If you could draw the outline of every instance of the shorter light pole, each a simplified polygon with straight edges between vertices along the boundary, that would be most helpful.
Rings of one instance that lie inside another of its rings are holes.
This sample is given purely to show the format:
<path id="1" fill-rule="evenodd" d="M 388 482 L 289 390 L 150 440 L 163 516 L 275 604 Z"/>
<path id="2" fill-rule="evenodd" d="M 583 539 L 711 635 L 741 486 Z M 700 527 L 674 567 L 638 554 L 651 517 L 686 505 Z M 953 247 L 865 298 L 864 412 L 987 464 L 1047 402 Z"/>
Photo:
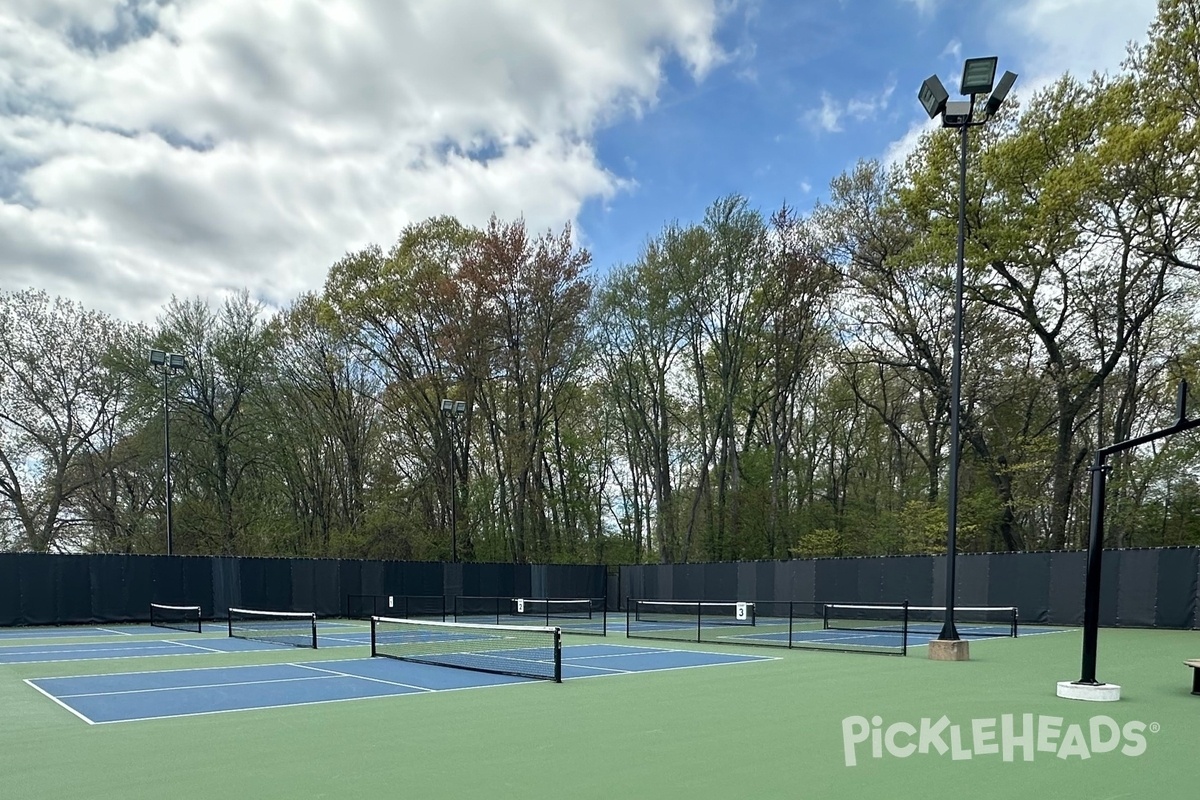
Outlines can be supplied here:
<path id="1" fill-rule="evenodd" d="M 173 523 L 170 437 L 168 380 L 170 376 L 186 370 L 186 362 L 184 356 L 155 349 L 150 349 L 148 363 L 163 375 L 164 449 L 164 465 L 166 505 L 166 555 L 173 555 Z"/>
<path id="2" fill-rule="evenodd" d="M 458 422 L 466 411 L 466 402 L 443 399 L 441 403 L 441 410 L 445 426 L 446 437 L 449 442 L 449 476 L 450 512 L 452 547 L 452 563 L 458 563 L 457 536 L 457 501 L 456 478 L 456 452 L 458 436 Z M 454 437 L 448 436 L 452 428 L 454 432 Z"/>

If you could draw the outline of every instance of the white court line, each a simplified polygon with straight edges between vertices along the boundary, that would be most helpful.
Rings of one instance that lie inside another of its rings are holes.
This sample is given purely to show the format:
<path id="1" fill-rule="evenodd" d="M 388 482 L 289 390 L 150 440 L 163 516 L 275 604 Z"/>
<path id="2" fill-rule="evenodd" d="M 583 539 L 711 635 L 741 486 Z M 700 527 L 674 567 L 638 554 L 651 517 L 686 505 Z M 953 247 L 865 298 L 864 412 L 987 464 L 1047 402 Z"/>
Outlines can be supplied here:
<path id="1" fill-rule="evenodd" d="M 187 685 L 160 687 L 152 687 L 135 689 L 58 695 L 62 698 L 101 697 L 164 692 L 181 691 L 193 689 L 210 689 L 234 686 L 243 686 L 321 680 L 327 680 L 337 676 L 331 675 L 319 675 L 319 676 L 270 679 L 251 681 L 239 681 L 210 684 Z"/>
<path id="2" fill-rule="evenodd" d="M 293 663 L 292 666 L 327 673 L 332 676 L 344 677 L 357 679 L 399 687 L 415 689 L 419 691 L 430 692 L 438 690 L 427 687 L 370 677 L 328 669 L 317 667 L 302 663 Z"/>
<path id="3" fill-rule="evenodd" d="M 184 642 L 169 640 L 164 640 L 168 643 L 184 647 L 196 649 L 208 653 L 226 653 L 231 652 L 213 648 L 205 647 Z"/>
<path id="4" fill-rule="evenodd" d="M 25 679 L 25 683 L 33 688 L 40 693 L 88 724 L 91 725 L 98 724 L 89 718 L 69 705 L 64 703 L 57 697 L 42 689 L 42 688 L 31 682 L 31 679 Z"/>
<path id="5" fill-rule="evenodd" d="M 133 636 L 134 634 L 127 632 L 111 629 L 110 628 L 96 627 L 95 629 L 103 632 L 116 635 L 129 636 Z"/>

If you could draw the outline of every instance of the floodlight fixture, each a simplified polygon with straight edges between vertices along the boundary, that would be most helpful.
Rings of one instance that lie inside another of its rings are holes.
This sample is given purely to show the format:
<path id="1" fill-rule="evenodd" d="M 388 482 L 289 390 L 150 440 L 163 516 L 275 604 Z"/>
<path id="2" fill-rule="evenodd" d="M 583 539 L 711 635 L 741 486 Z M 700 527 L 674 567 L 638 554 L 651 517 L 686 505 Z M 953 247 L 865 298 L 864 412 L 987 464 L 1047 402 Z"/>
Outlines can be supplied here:
<path id="1" fill-rule="evenodd" d="M 454 401 L 447 399 L 442 399 L 441 404 L 441 411 L 444 413 L 449 413 L 453 411 Z"/>
<path id="2" fill-rule="evenodd" d="M 149 354 L 148 361 L 151 366 L 161 367 L 166 364 L 167 356 L 166 351 L 155 349 L 150 349 Z"/>
<path id="3" fill-rule="evenodd" d="M 186 367 L 186 362 L 184 356 L 182 355 L 171 353 L 173 354 L 168 354 L 168 365 L 171 370 L 175 372 L 183 371 Z"/>
<path id="4" fill-rule="evenodd" d="M 466 403 L 463 401 L 456 401 L 454 404 L 454 413 L 458 415 L 464 414 L 466 409 Z"/>
<path id="5" fill-rule="evenodd" d="M 918 98 L 927 112 L 928 116 L 932 119 L 942 113 L 945 108 L 949 95 L 935 73 L 923 82 L 918 93 Z"/>
<path id="6" fill-rule="evenodd" d="M 1006 98 L 1017 78 L 1017 74 L 1010 71 L 1005 71 L 999 82 L 989 98 L 986 107 L 986 115 L 989 117 L 993 116 L 999 109 Z"/>
<path id="7" fill-rule="evenodd" d="M 988 57 L 984 58 L 967 59 L 964 64 L 964 68 L 959 92 L 964 95 L 971 95 L 986 94 L 992 91 L 994 79 L 998 61 L 998 57 Z"/>
<path id="8" fill-rule="evenodd" d="M 962 127 L 970 122 L 972 110 L 972 102 L 965 100 L 963 101 L 951 101 L 945 104 L 945 109 L 943 115 L 943 127 Z"/>

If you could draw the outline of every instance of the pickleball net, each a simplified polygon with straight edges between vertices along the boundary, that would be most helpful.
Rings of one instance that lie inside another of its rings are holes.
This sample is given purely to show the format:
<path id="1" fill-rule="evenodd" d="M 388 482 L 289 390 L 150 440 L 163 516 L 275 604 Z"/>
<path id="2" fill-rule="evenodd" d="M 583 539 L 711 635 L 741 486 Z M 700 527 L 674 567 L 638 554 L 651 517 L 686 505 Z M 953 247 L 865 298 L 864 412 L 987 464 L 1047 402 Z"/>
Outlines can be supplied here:
<path id="1" fill-rule="evenodd" d="M 150 608 L 150 626 L 198 633 L 202 632 L 201 606 L 172 605 L 151 603 Z"/>
<path id="2" fill-rule="evenodd" d="M 485 672 L 561 682 L 561 630 L 556 627 L 524 625 L 489 625 L 378 617 L 371 617 L 371 653 L 373 657 L 386 657 L 412 662 Z"/>
<path id="3" fill-rule="evenodd" d="M 942 606 L 883 605 L 863 604 L 824 604 L 824 629 L 829 630 L 926 636 L 939 634 L 944 624 L 947 609 Z M 957 606 L 952 610 L 956 630 L 962 638 L 1016 637 L 1018 633 L 1018 608 L 1010 606 Z"/>
<path id="4" fill-rule="evenodd" d="M 507 625 L 539 625 L 543 627 L 557 627 L 566 633 L 603 636 L 607 634 L 607 614 L 605 598 L 525 598 L 502 596 L 455 596 L 453 607 L 454 621 L 470 624 Z M 409 615 L 386 613 L 387 617 L 404 617 Z"/>
<path id="5" fill-rule="evenodd" d="M 316 614 L 311 612 L 290 612 L 235 608 L 230 608 L 228 618 L 228 632 L 231 637 L 284 645 L 317 649 Z"/>

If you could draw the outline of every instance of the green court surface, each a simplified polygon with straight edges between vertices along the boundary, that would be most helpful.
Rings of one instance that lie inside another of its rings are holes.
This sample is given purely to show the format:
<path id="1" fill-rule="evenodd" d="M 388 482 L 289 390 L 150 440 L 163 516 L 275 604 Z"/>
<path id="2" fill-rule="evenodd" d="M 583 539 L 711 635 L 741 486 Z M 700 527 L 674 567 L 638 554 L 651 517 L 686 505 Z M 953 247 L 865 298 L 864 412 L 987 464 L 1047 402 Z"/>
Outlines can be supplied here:
<path id="1" fill-rule="evenodd" d="M 96 800 L 251 798 L 689 798 L 1008 798 L 1193 798 L 1197 795 L 1200 697 L 1191 696 L 1191 674 L 1181 661 L 1200 656 L 1200 633 L 1184 631 L 1102 630 L 1098 676 L 1125 687 L 1120 703 L 1087 703 L 1057 699 L 1055 682 L 1079 677 L 1081 635 L 1079 631 L 972 642 L 970 663 L 930 662 L 922 646 L 901 657 L 670 643 L 672 648 L 777 656 L 773 660 L 578 680 L 521 684 L 179 718 L 90 726 L 23 682 L 30 678 L 367 657 L 367 647 L 309 651 L 299 649 L 0 666 L 0 758 L 0 797 L 11 800 L 86 798 Z M 975 727 L 983 744 L 1000 743 L 1003 715 L 1014 715 L 1018 736 L 1026 716 L 1047 729 L 1049 752 L 1014 743 L 1011 762 L 998 753 L 973 752 Z M 898 753 L 917 744 L 923 717 L 931 729 L 925 753 L 892 755 L 883 743 L 890 728 Z M 865 732 L 848 766 L 843 728 Z M 876 716 L 882 757 L 872 756 L 870 721 Z M 959 760 L 953 759 L 953 725 L 960 731 Z M 595 643 L 594 637 L 571 637 L 566 644 Z M 609 635 L 608 644 L 625 644 L 624 635 Z M 949 749 L 939 756 L 935 739 Z"/>

